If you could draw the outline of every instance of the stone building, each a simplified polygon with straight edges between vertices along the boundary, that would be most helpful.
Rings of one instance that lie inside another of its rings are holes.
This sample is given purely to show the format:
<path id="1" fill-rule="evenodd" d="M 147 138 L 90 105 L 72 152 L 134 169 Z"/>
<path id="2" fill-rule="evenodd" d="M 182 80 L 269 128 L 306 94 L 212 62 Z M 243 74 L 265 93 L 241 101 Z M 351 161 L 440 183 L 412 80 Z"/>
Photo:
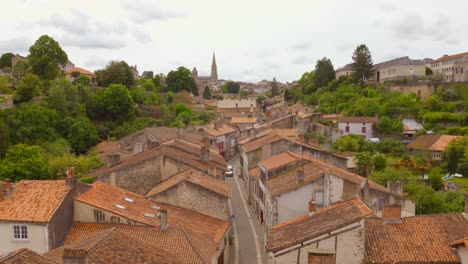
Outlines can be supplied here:
<path id="1" fill-rule="evenodd" d="M 200 76 L 198 75 L 198 71 L 195 66 L 192 71 L 192 76 L 197 86 L 200 95 L 204 94 L 203 93 L 204 88 L 207 87 L 213 90 L 217 90 L 219 86 L 219 82 L 217 68 L 215 54 L 214 52 L 213 55 L 211 68 L 211 72 L 210 76 Z"/>
<path id="2" fill-rule="evenodd" d="M 462 53 L 453 55 L 445 55 L 433 61 L 432 60 L 431 67 L 434 75 L 440 75 L 444 78 L 442 79 L 446 82 L 450 82 L 453 81 L 455 75 L 454 75 L 456 67 L 455 64 L 459 62 L 463 62 L 467 60 L 468 56 L 468 52 L 464 52 L 466 53 Z"/>
<path id="3" fill-rule="evenodd" d="M 453 81 L 456 82 L 468 82 L 468 56 L 466 57 L 465 57 L 461 60 L 457 62 L 454 63 L 453 68 Z"/>
<path id="4" fill-rule="evenodd" d="M 425 63 L 421 60 L 415 60 L 411 59 L 407 56 L 383 62 L 373 65 L 373 76 L 368 80 L 380 83 L 385 81 L 389 81 L 409 79 L 417 79 L 421 77 L 425 76 Z"/>

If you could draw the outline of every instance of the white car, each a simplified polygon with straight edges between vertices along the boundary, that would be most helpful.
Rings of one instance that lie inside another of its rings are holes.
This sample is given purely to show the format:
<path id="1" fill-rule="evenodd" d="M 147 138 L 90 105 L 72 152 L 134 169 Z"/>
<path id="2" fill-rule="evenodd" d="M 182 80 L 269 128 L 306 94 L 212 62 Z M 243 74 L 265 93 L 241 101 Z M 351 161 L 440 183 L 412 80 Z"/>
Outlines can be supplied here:
<path id="1" fill-rule="evenodd" d="M 233 177 L 233 169 L 232 165 L 228 165 L 227 168 L 226 173 L 225 171 L 225 176 L 228 177 Z"/>

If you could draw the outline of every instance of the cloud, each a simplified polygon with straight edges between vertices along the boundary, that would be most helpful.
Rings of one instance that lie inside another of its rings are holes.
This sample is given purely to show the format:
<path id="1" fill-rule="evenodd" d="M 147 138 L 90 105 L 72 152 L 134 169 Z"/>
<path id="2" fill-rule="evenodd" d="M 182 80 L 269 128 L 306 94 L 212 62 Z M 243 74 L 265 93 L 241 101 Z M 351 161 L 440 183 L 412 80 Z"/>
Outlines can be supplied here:
<path id="1" fill-rule="evenodd" d="M 92 57 L 84 62 L 84 65 L 89 68 L 93 68 L 96 69 L 105 67 L 109 62 L 109 60 L 99 58 L 95 56 L 92 56 Z"/>
<path id="2" fill-rule="evenodd" d="M 290 48 L 291 50 L 300 51 L 304 51 L 308 49 L 312 45 L 309 43 L 302 42 L 304 43 L 297 43 L 291 46 Z"/>
<path id="3" fill-rule="evenodd" d="M 20 53 L 24 55 L 24 53 L 28 53 L 29 49 L 29 48 L 33 43 L 34 42 L 29 39 L 24 37 L 20 37 L 16 38 L 13 38 L 8 40 L 0 41 L 0 54 L 2 54 L 7 52 Z"/>
<path id="4" fill-rule="evenodd" d="M 100 34 L 88 34 L 83 36 L 75 35 L 65 35 L 60 38 L 60 44 L 66 46 L 77 47 L 85 49 L 116 49 L 125 47 L 127 43 L 122 37 Z"/>
<path id="5" fill-rule="evenodd" d="M 144 44 L 148 43 L 152 41 L 152 36 L 142 31 L 135 29 L 132 32 L 133 37 L 134 37 L 139 43 Z"/>
<path id="6" fill-rule="evenodd" d="M 69 34 L 85 34 L 91 30 L 90 17 L 86 14 L 76 9 L 72 9 L 69 14 L 65 15 L 53 15 L 46 19 L 40 20 L 37 24 L 44 26 L 48 26 L 54 28 L 60 29 Z"/>
<path id="7" fill-rule="evenodd" d="M 123 7 L 127 12 L 131 20 L 136 23 L 141 23 L 155 21 L 164 21 L 175 18 L 180 18 L 185 17 L 188 15 L 186 11 L 179 11 L 172 10 L 167 7 L 170 2 L 163 3 L 162 1 L 143 0 L 141 1 L 123 1 Z"/>
<path id="8" fill-rule="evenodd" d="M 314 59 L 304 55 L 300 55 L 302 56 L 297 56 L 292 59 L 291 62 L 292 64 L 297 65 L 313 65 L 315 63 L 314 60 Z"/>
<path id="9" fill-rule="evenodd" d="M 391 28 L 396 36 L 401 39 L 408 40 L 418 40 L 441 41 L 445 42 L 446 41 L 453 38 L 451 35 L 451 25 L 450 18 L 445 15 L 441 15 L 432 23 L 428 23 L 423 20 L 422 16 L 416 13 L 407 13 L 391 24 Z"/>

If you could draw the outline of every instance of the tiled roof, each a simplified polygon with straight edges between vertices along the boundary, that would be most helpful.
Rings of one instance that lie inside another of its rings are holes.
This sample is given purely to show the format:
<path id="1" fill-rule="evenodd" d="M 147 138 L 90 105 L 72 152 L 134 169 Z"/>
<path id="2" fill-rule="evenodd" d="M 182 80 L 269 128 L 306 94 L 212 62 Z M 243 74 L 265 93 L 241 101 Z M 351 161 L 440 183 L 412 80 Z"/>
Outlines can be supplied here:
<path id="1" fill-rule="evenodd" d="M 365 263 L 459 263 L 456 255 L 451 249 L 450 243 L 468 236 L 468 223 L 462 214 L 440 214 L 436 215 L 421 215 L 412 217 L 402 218 L 400 222 L 386 222 L 382 219 L 374 218 L 366 219 L 365 224 Z"/>
<path id="2" fill-rule="evenodd" d="M 25 248 L 21 248 L 21 249 L 16 250 L 1 256 L 0 257 L 0 264 L 26 264 L 30 263 L 39 264 L 55 264 L 59 263 L 44 257 L 37 253 L 29 249 Z"/>
<path id="3" fill-rule="evenodd" d="M 173 226 L 180 223 L 185 228 L 194 230 L 198 234 L 206 236 L 216 243 L 220 242 L 229 228 L 230 222 L 208 216 L 194 211 L 162 203 L 157 203 L 146 199 L 142 196 L 106 183 L 100 182 L 94 182 L 92 188 L 87 192 L 79 195 L 75 197 L 75 201 L 81 202 L 126 218 L 138 223 L 156 227 L 160 226 L 159 221 L 155 218 L 145 216 L 144 213 L 149 213 L 155 215 L 160 211 L 151 207 L 157 206 L 162 210 L 167 210 L 168 216 L 168 225 Z M 126 197 L 133 199 L 133 202 L 128 202 L 123 199 Z M 116 204 L 125 206 L 125 209 L 117 208 Z"/>
<path id="4" fill-rule="evenodd" d="M 352 199 L 332 205 L 330 207 L 319 210 L 314 215 L 304 215 L 287 221 L 271 228 L 267 233 L 267 240 L 266 247 L 268 252 L 275 252 L 304 242 L 349 225 L 359 221 L 364 218 L 372 214 L 372 211 L 362 202 L 357 198 L 352 198 Z"/>
<path id="5" fill-rule="evenodd" d="M 285 165 L 291 163 L 296 162 L 300 160 L 301 159 L 297 157 L 289 152 L 284 152 L 270 157 L 259 162 L 259 164 L 263 167 L 268 170 L 271 170 Z"/>
<path id="6" fill-rule="evenodd" d="M 345 122 L 352 123 L 377 123 L 377 117 L 371 117 L 353 116 L 346 116 L 348 117 L 344 117 L 337 122 L 341 123 Z"/>
<path id="7" fill-rule="evenodd" d="M 155 245 L 148 243 L 145 237 L 137 237 L 129 235 L 115 228 L 110 228 L 87 237 L 67 244 L 61 247 L 51 250 L 43 255 L 60 263 L 65 250 L 82 250 L 86 251 L 88 257 L 89 263 L 113 263 L 117 264 L 138 263 L 179 263 L 182 261 L 176 255 L 160 248 Z"/>
<path id="8" fill-rule="evenodd" d="M 65 74 L 72 74 L 74 72 L 79 72 L 81 74 L 91 76 L 95 76 L 93 77 L 98 76 L 94 73 L 89 71 L 78 67 L 73 67 L 75 68 L 70 69 L 65 72 Z"/>
<path id="9" fill-rule="evenodd" d="M 344 71 L 352 71 L 352 68 L 350 63 L 348 64 L 347 64 L 344 66 L 336 70 L 335 72 Z"/>
<path id="10" fill-rule="evenodd" d="M 202 127 L 203 127 L 205 131 L 208 135 L 216 137 L 219 136 L 237 132 L 237 130 L 236 128 L 232 126 L 227 124 L 223 124 L 217 129 L 216 129 L 214 124 L 212 123 L 209 124 L 204 126 L 199 126 Z"/>
<path id="11" fill-rule="evenodd" d="M 257 135 L 257 138 L 246 143 L 242 145 L 242 149 L 246 152 L 250 152 L 255 150 L 261 148 L 264 142 L 275 142 L 284 139 L 288 139 L 295 136 L 298 132 L 298 130 L 296 129 L 275 129 L 261 135 Z"/>
<path id="12" fill-rule="evenodd" d="M 252 124 L 257 122 L 258 118 L 254 117 L 249 118 L 247 117 L 232 117 L 232 119 L 230 121 L 231 124 Z"/>
<path id="13" fill-rule="evenodd" d="M 230 185 L 224 181 L 219 180 L 207 174 L 194 169 L 189 169 L 182 172 L 172 176 L 168 179 L 166 181 L 162 182 L 149 191 L 146 196 L 147 197 L 153 196 L 165 191 L 182 182 L 186 181 L 204 188 L 209 190 L 213 192 L 226 197 L 230 197 L 231 195 Z"/>
<path id="14" fill-rule="evenodd" d="M 406 146 L 409 149 L 419 149 L 426 150 L 439 151 L 443 151 L 448 145 L 451 141 L 457 138 L 459 138 L 458 136 L 444 135 L 422 135 L 418 137 L 415 140 Z"/>
<path id="15" fill-rule="evenodd" d="M 65 180 L 23 180 L 16 184 L 14 189 L 9 198 L 0 202 L 0 221 L 31 222 L 40 222 L 42 223 L 49 222 L 56 210 L 62 203 L 62 202 L 70 190 L 66 185 Z"/>
<path id="16" fill-rule="evenodd" d="M 373 69 L 374 70 L 378 70 L 383 68 L 395 66 L 400 65 L 424 65 L 424 62 L 421 60 L 413 60 L 411 59 L 407 56 L 403 57 L 402 57 L 394 59 L 376 64 L 374 64 Z"/>
<path id="17" fill-rule="evenodd" d="M 463 58 L 463 57 L 468 56 L 468 52 L 464 52 L 466 53 L 459 53 L 459 54 L 443 56 L 431 62 L 432 64 L 435 63 L 448 60 Z"/>
<path id="18" fill-rule="evenodd" d="M 323 114 L 322 119 L 328 120 L 326 119 L 336 119 L 341 118 L 344 116 L 341 114 L 330 114 L 326 115 L 324 115 Z"/>

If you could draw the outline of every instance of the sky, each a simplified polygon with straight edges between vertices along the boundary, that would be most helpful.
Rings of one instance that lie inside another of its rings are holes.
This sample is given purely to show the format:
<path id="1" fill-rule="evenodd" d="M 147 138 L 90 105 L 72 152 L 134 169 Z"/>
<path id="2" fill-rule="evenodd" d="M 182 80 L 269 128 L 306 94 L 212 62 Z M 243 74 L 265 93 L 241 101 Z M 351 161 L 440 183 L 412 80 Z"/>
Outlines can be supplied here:
<path id="1" fill-rule="evenodd" d="M 92 71 L 103 68 L 112 60 L 124 60 L 130 65 L 137 65 L 140 72 L 147 71 L 166 74 L 180 66 L 192 69 L 195 65 L 200 75 L 209 75 L 213 51 L 215 51 L 219 78 L 229 80 L 256 82 L 264 79 L 285 82 L 296 80 L 305 72 L 314 69 L 317 60 L 326 57 L 330 59 L 336 69 L 350 62 L 354 49 L 361 44 L 366 44 L 370 50 L 375 63 L 408 55 L 411 59 L 437 58 L 447 54 L 454 54 L 468 51 L 468 21 L 466 13 L 468 1 L 456 0 L 437 1 L 433 0 L 391 0 L 290 0 L 286 1 L 242 0 L 231 1 L 217 0 L 120 0 L 88 0 L 72 1 L 18 0 L 12 1 L 0 0 L 2 8 L 0 46 L 0 54 L 11 52 L 27 56 L 29 47 L 42 35 L 46 34 L 56 39 L 75 65 Z"/>

